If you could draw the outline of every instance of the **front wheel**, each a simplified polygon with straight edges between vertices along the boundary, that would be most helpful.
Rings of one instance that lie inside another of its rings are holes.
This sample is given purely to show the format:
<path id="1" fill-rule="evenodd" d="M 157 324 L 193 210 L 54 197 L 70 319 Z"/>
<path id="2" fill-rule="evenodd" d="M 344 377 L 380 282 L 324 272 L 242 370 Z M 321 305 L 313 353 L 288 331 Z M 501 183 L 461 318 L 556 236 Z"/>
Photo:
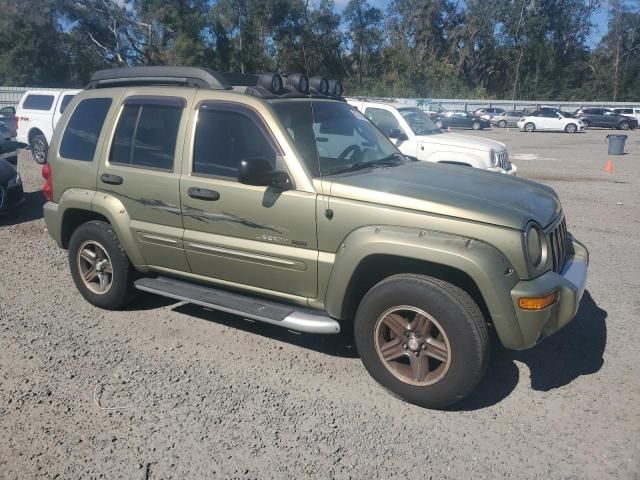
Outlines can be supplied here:
<path id="1" fill-rule="evenodd" d="M 529 122 L 524 125 L 524 130 L 529 133 L 535 131 L 535 126 L 533 123 Z"/>
<path id="2" fill-rule="evenodd" d="M 473 130 L 480 130 L 482 128 L 480 123 L 478 122 L 473 122 L 472 125 L 471 124 Z"/>
<path id="3" fill-rule="evenodd" d="M 101 221 L 90 221 L 79 226 L 72 234 L 69 245 L 69 263 L 72 276 L 77 288 L 85 299 L 92 304 L 98 307 L 110 310 L 118 309 L 126 305 L 132 297 L 133 291 L 132 281 L 133 275 L 133 268 L 111 225 Z"/>
<path id="4" fill-rule="evenodd" d="M 467 293 L 453 285 L 435 278 L 419 275 L 402 274 L 390 277 L 377 284 L 365 295 L 358 308 L 354 324 L 356 345 L 364 366 L 373 378 L 397 396 L 411 403 L 428 408 L 440 409 L 445 408 L 461 400 L 475 388 L 485 373 L 489 358 L 489 342 L 487 325 L 479 308 Z"/>
<path id="5" fill-rule="evenodd" d="M 438 120 L 437 122 L 436 120 L 436 125 L 439 129 L 443 129 L 444 126 L 442 121 Z"/>
<path id="6" fill-rule="evenodd" d="M 46 137 L 42 134 L 35 134 L 31 140 L 31 144 L 30 145 L 33 158 L 38 164 L 45 164 L 47 161 L 48 147 L 48 143 Z"/>
<path id="7" fill-rule="evenodd" d="M 504 120 L 500 120 L 497 124 L 498 127 L 501 128 L 506 128 L 507 126 L 507 122 Z"/>
<path id="8" fill-rule="evenodd" d="M 567 133 L 574 133 L 577 131 L 577 127 L 575 124 L 571 123 L 565 127 L 566 134 Z"/>

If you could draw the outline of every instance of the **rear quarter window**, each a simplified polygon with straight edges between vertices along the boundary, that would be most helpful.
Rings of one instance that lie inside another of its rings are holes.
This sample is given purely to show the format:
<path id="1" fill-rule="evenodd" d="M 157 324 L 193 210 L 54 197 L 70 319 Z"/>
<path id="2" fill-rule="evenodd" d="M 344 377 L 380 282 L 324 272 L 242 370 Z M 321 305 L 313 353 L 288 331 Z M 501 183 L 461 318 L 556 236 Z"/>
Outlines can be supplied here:
<path id="1" fill-rule="evenodd" d="M 53 105 L 54 97 L 53 95 L 32 94 L 28 94 L 23 103 L 22 108 L 25 109 L 34 110 L 49 111 Z"/>
<path id="2" fill-rule="evenodd" d="M 59 109 L 60 113 L 63 113 L 68 105 L 74 97 L 76 95 L 67 94 L 69 95 L 64 95 L 60 103 L 60 107 Z"/>
<path id="3" fill-rule="evenodd" d="M 106 116 L 111 105 L 111 98 L 92 98 L 80 101 L 72 114 L 67 125 L 61 141 L 59 153 L 63 157 L 69 159 L 83 161 L 92 161 L 94 157 L 97 144 Z"/>

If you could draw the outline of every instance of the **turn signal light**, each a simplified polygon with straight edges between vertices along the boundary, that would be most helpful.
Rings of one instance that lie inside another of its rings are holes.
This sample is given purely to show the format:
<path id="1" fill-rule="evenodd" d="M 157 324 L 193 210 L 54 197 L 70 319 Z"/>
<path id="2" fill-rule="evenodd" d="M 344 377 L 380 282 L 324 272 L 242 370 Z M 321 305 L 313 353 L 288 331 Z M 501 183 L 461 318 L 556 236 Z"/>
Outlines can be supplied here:
<path id="1" fill-rule="evenodd" d="M 528 310 L 540 310 L 545 308 L 551 305 L 557 301 L 558 295 L 556 291 L 550 294 L 542 297 L 523 297 L 518 300 L 518 304 L 521 309 Z"/>

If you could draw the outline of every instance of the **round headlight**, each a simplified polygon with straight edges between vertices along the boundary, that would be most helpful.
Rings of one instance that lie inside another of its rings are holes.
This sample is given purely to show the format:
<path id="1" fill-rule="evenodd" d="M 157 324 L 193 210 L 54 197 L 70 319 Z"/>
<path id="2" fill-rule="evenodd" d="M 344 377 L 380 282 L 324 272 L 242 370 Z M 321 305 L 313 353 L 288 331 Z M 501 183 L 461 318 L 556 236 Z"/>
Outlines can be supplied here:
<path id="1" fill-rule="evenodd" d="M 529 224 L 525 232 L 525 241 L 527 257 L 531 265 L 535 268 L 539 267 L 543 260 L 544 248 L 543 243 L 544 235 L 540 227 L 534 224 Z"/>

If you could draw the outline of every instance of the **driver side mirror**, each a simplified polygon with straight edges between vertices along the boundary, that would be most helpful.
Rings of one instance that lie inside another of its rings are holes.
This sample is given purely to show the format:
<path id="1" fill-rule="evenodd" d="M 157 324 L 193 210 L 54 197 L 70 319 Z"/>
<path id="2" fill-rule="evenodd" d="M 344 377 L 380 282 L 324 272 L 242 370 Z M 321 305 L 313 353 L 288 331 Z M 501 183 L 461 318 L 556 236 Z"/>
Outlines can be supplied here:
<path id="1" fill-rule="evenodd" d="M 293 184 L 287 172 L 278 170 L 274 170 L 268 159 L 257 157 L 246 158 L 240 161 L 238 169 L 238 181 L 244 184 L 258 186 L 272 186 L 284 190 L 289 190 L 293 188 Z"/>
<path id="2" fill-rule="evenodd" d="M 396 139 L 400 141 L 404 141 L 408 140 L 408 136 L 400 129 L 398 128 L 394 128 L 392 129 L 391 129 L 388 136 L 392 139 Z"/>

